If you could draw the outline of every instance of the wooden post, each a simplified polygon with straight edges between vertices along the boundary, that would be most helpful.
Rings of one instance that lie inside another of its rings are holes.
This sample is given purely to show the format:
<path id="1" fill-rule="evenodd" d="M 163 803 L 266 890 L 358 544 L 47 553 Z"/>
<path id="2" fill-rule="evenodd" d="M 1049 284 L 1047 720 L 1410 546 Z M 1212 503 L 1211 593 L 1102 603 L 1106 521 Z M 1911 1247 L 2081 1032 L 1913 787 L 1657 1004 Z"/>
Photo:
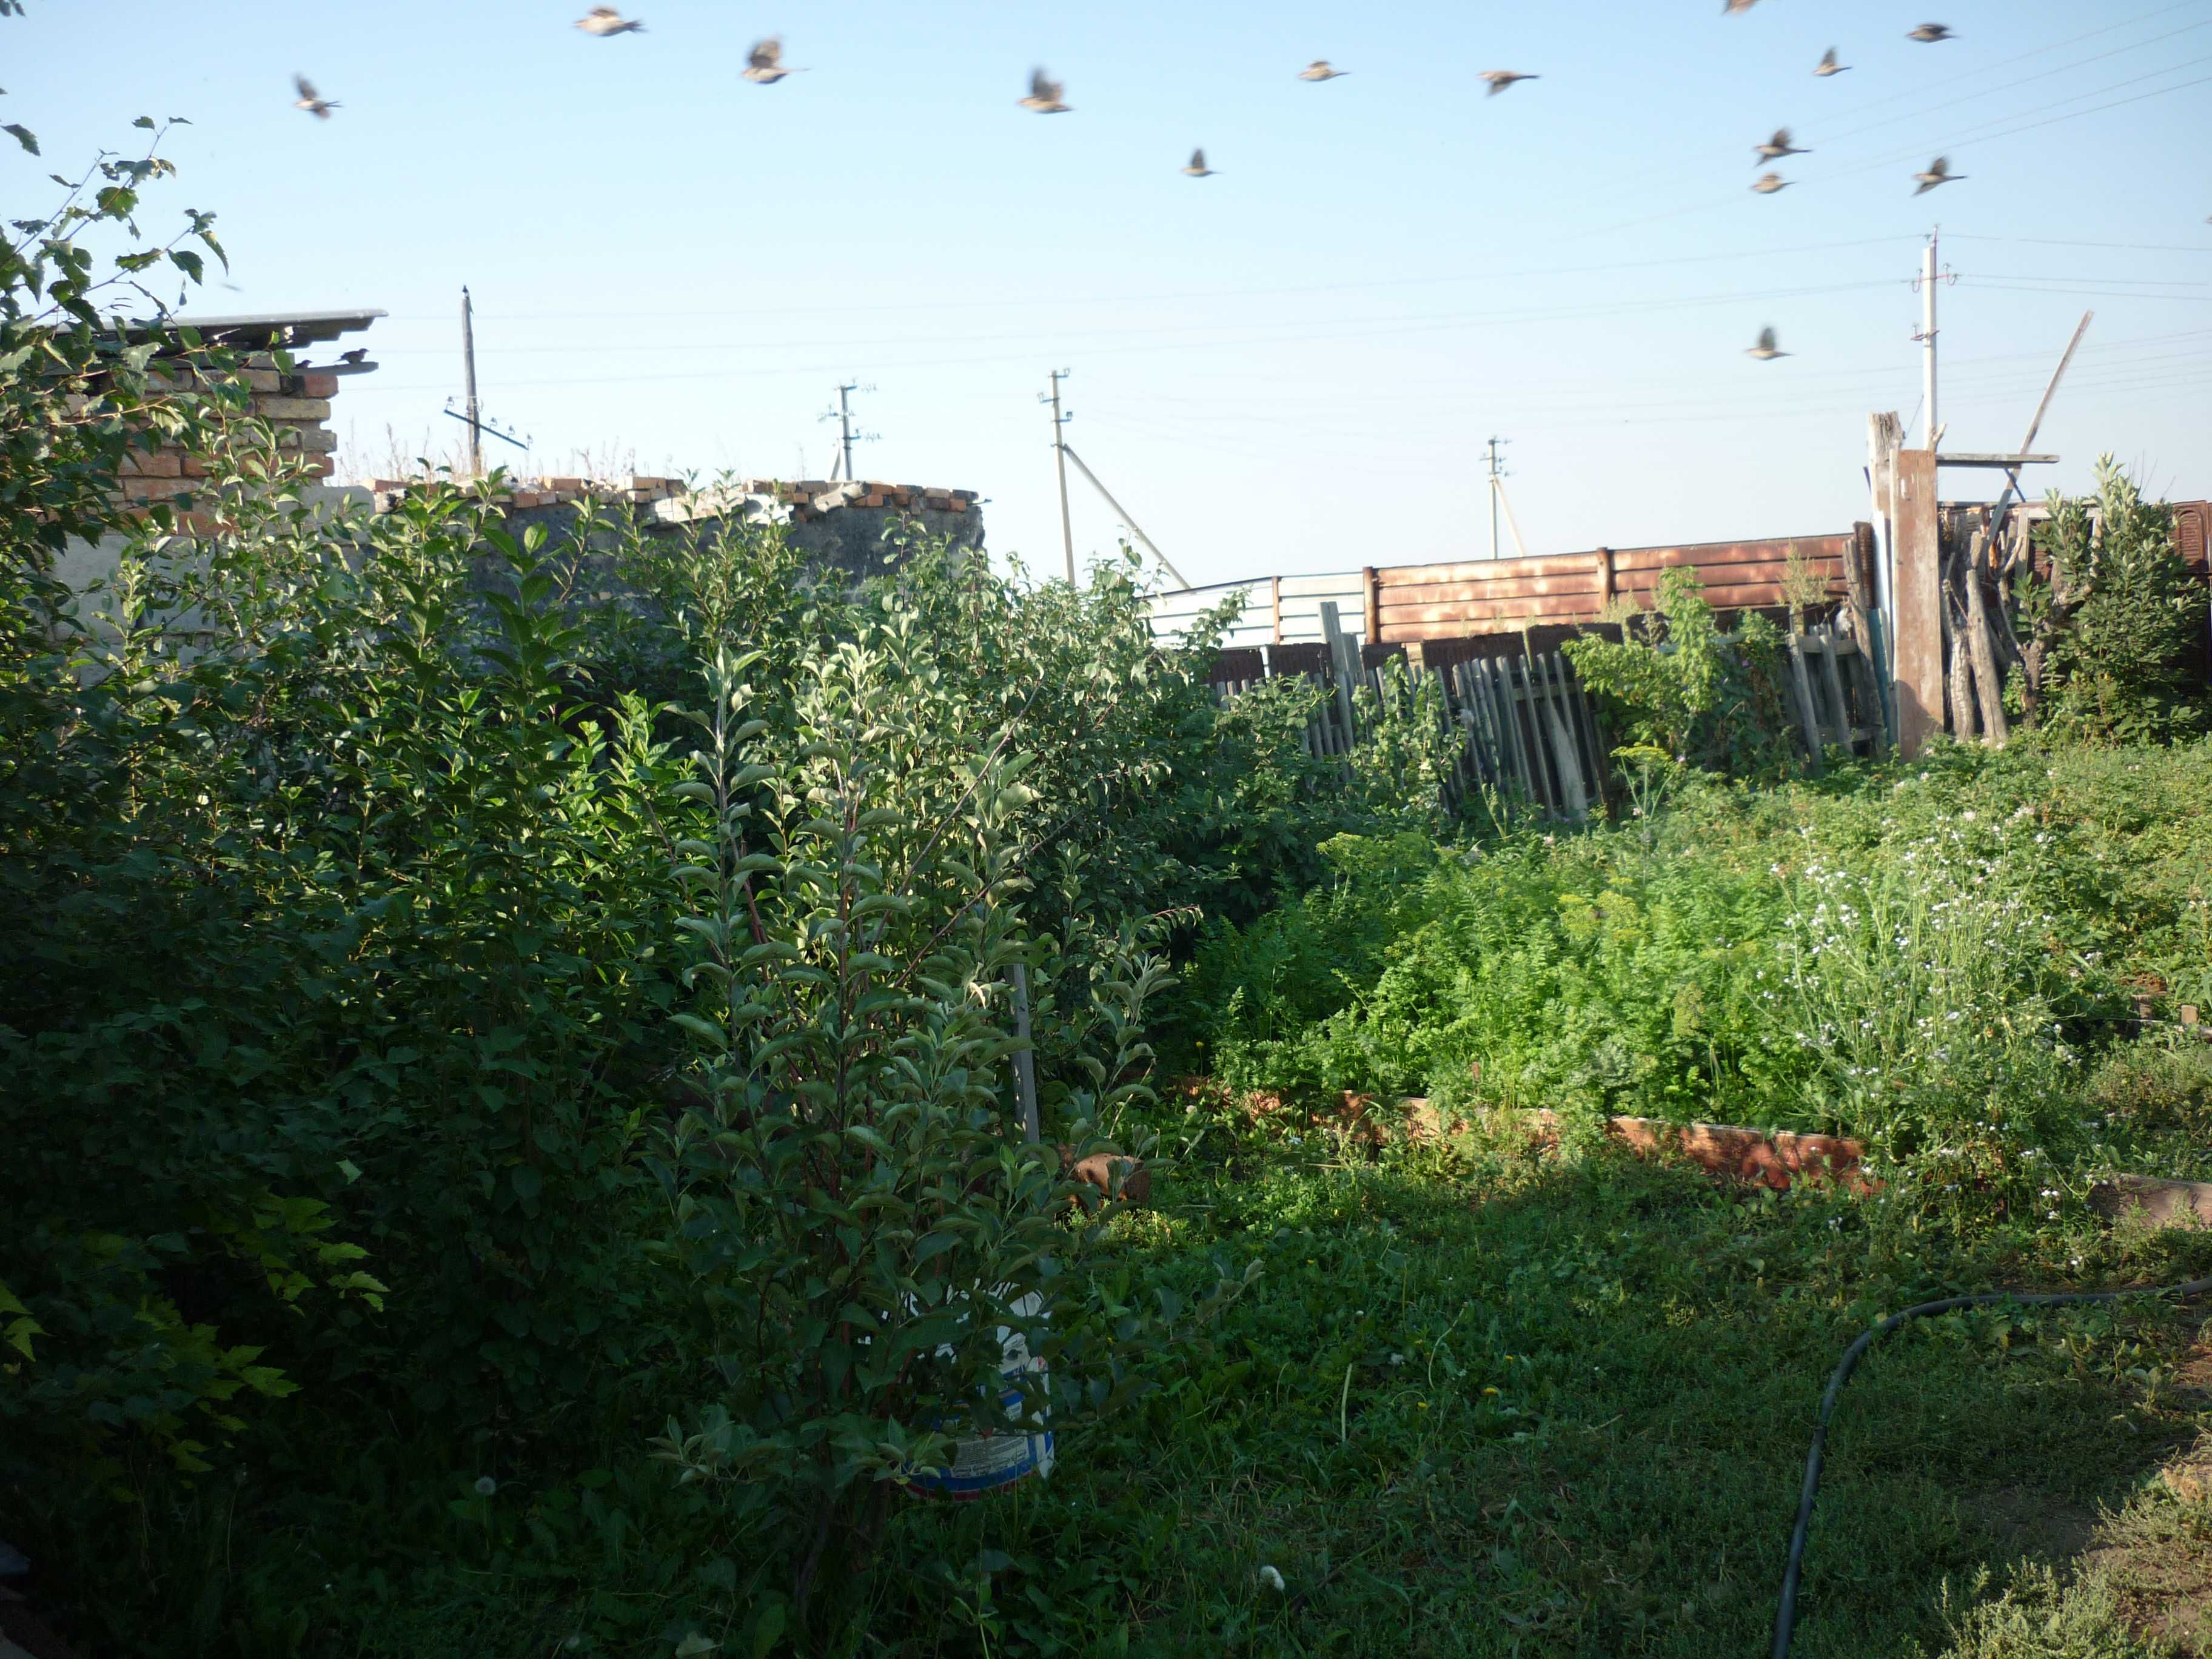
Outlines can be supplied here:
<path id="1" fill-rule="evenodd" d="M 1601 615 L 1610 607 L 1616 595 L 1616 582 L 1613 551 L 1609 547 L 1601 546 L 1595 550 L 1594 557 L 1599 580 L 1599 608 Z"/>
<path id="2" fill-rule="evenodd" d="M 1272 635 L 1273 643 L 1279 644 L 1283 642 L 1282 621 L 1282 577 L 1276 575 L 1271 579 Z"/>
<path id="3" fill-rule="evenodd" d="M 1343 631 L 1336 602 L 1323 600 L 1319 609 L 1334 680 L 1346 749 L 1349 749 L 1356 739 L 1352 686 L 1358 670 L 1356 654 L 1347 665 L 1347 648 L 1351 645 Z M 1356 653 L 1358 648 L 1351 646 L 1351 653 Z"/>
<path id="4" fill-rule="evenodd" d="M 1896 503 L 1894 605 L 1897 633 L 1894 664 L 1898 746 L 1905 759 L 1919 757 L 1932 735 L 1942 732 L 1945 687 L 1936 453 L 1928 449 L 1898 449 L 1892 455 Z"/>
<path id="5" fill-rule="evenodd" d="M 1987 533 L 1978 529 L 1972 534 L 1965 571 L 1968 615 L 1966 631 L 1973 670 L 1984 742 L 1993 747 L 2003 747 L 2008 740 L 2008 723 L 2002 704 L 2002 687 L 1997 673 L 1992 631 L 1984 591 L 1984 572 L 1988 546 Z"/>
<path id="6" fill-rule="evenodd" d="M 1375 567 L 1365 567 L 1362 572 L 1364 608 L 1364 644 L 1376 645 L 1381 643 L 1381 635 L 1379 579 Z"/>

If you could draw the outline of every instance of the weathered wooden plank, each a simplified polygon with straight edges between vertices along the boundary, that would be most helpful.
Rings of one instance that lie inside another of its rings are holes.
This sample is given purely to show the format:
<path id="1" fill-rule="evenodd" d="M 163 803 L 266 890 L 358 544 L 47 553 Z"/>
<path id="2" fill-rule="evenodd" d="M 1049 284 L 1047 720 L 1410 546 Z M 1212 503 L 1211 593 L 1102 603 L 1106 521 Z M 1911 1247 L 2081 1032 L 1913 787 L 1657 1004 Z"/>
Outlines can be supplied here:
<path id="1" fill-rule="evenodd" d="M 1850 711 L 1838 661 L 1838 647 L 1844 642 L 1830 631 L 1822 641 L 1820 653 L 1824 675 L 1834 716 L 1833 725 L 1837 743 L 1847 748 L 1852 746 Z"/>
<path id="2" fill-rule="evenodd" d="M 1787 646 L 1790 666 L 1790 681 L 1795 691 L 1794 701 L 1811 769 L 1816 775 L 1825 771 L 1820 726 L 1802 647 L 1802 636 L 1792 635 Z"/>
<path id="3" fill-rule="evenodd" d="M 1572 817 L 1579 820 L 1588 816 L 1588 793 L 1584 785 L 1578 747 L 1568 720 L 1563 691 L 1558 682 L 1559 659 L 1552 653 L 1531 660 L 1543 683 L 1545 696 L 1544 708 L 1560 784 L 1562 806 Z"/>

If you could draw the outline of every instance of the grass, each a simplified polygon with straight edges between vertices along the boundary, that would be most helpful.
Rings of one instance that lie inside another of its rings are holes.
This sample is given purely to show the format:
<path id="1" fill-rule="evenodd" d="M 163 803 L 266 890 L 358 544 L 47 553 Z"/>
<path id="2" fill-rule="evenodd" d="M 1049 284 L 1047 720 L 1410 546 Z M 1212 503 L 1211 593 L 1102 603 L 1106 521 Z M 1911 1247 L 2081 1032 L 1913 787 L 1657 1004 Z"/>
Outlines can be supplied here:
<path id="1" fill-rule="evenodd" d="M 1814 1406 L 1843 1344 L 1881 1312 L 1937 1291 L 2179 1275 L 2212 1251 L 2122 1261 L 2085 1230 L 2073 1239 L 2082 1265 L 2048 1258 L 2045 1239 L 1992 1236 L 1969 1246 L 1917 1231 L 1878 1203 L 1721 1192 L 1692 1172 L 1491 1146 L 1460 1169 L 1234 1158 L 1187 1182 L 1148 1229 L 1161 1253 L 1258 1252 L 1267 1274 L 1218 1332 L 1217 1357 L 1152 1401 L 1145 1430 L 1103 1443 L 1070 1437 L 1063 1475 L 984 1516 L 909 1515 L 917 1551 L 962 1559 L 988 1547 L 1011 1559 L 994 1595 L 1018 1647 L 1089 1652 L 1474 1655 L 1758 1652 L 1765 1643 Z M 1942 1646 L 1948 1594 L 2059 1553 L 2071 1517 L 2126 1502 L 2208 1403 L 2175 1379 L 2209 1313 L 2147 1306 L 2122 1311 L 1950 1317 L 1905 1337 L 1862 1370 L 1835 1433 L 1804 1594 L 1801 1654 L 1873 1656 Z M 1284 1594 L 1261 1586 L 1261 1565 L 1281 1573 Z"/>
<path id="2" fill-rule="evenodd" d="M 1755 1195 L 1609 1154 L 1579 1159 L 1500 1138 L 1348 1159 L 1224 1119 L 1212 1121 L 1154 1209 L 1121 1223 L 1130 1261 L 1193 1279 L 1203 1258 L 1262 1259 L 1266 1273 L 1133 1417 L 1063 1429 L 1055 1477 L 975 1505 L 901 1501 L 860 1652 L 888 1654 L 1684 1655 L 1763 1651 L 1814 1407 L 1842 1346 L 1881 1312 L 1940 1291 L 2165 1281 L 2212 1269 L 2212 1240 L 2109 1240 L 2088 1221 L 1967 1237 L 1916 1227 L 1903 1206 L 1811 1193 Z M 2033 1575 L 2074 1555 L 2102 1508 L 2166 1536 L 2203 1581 L 2209 1510 L 2160 1486 L 2155 1471 L 2208 1422 L 2203 1337 L 2212 1309 L 2126 1308 L 1944 1317 L 1902 1335 L 1862 1365 L 1838 1419 L 1809 1555 L 1799 1654 L 2126 1655 L 2127 1616 L 2149 1626 L 2143 1552 L 2081 1586 Z M 743 1551 L 711 1500 L 641 1473 L 525 1474 L 471 1506 L 465 1461 L 436 1476 L 389 1445 L 341 1461 L 312 1504 L 310 1458 L 289 1471 L 288 1507 L 204 1508 L 153 1542 L 172 1596 L 210 1605 L 168 1651 L 386 1655 L 665 1654 L 694 1632 L 750 1653 L 759 1607 L 741 1591 Z"/>

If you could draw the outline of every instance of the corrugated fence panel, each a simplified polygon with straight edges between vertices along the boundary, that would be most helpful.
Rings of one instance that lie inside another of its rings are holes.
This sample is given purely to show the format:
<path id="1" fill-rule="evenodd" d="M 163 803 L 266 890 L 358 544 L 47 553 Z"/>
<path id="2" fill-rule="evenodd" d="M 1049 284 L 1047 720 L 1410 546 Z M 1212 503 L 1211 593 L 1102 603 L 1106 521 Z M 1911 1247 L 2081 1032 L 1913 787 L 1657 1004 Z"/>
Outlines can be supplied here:
<path id="1" fill-rule="evenodd" d="M 1595 622 L 1614 599 L 1648 606 L 1663 570 L 1685 565 L 1698 572 L 1708 601 L 1722 611 L 1779 608 L 1785 603 L 1783 584 L 1793 552 L 1834 598 L 1844 593 L 1844 562 L 1854 544 L 1851 533 L 1572 552 L 1497 561 L 1469 561 L 1375 568 L 1371 594 L 1364 571 L 1269 578 L 1155 596 L 1151 602 L 1156 637 L 1179 638 L 1192 618 L 1243 586 L 1246 605 L 1224 644 L 1320 641 L 1320 605 L 1335 602 L 1345 631 L 1366 643 L 1367 621 L 1373 617 L 1379 643 L 1406 643 L 1493 630 L 1497 624 L 1559 625 Z M 2201 548 L 2204 532 L 2202 503 L 2177 508 L 2179 538 L 2189 549 Z"/>
<path id="2" fill-rule="evenodd" d="M 1325 601 L 1337 605 L 1342 632 L 1364 642 L 1364 585 L 1360 572 L 1353 571 L 1319 575 L 1285 576 L 1281 581 L 1281 638 L 1284 642 L 1320 641 L 1324 638 L 1320 608 Z"/>

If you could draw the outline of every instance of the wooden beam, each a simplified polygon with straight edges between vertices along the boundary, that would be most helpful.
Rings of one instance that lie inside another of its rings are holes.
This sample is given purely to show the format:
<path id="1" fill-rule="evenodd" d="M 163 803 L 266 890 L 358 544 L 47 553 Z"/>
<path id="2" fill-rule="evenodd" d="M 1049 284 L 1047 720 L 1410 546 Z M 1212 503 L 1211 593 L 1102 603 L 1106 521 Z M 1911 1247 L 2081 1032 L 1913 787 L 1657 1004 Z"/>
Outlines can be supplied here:
<path id="1" fill-rule="evenodd" d="M 1931 736 L 1943 731 L 1946 694 L 1936 485 L 1937 455 L 1928 449 L 1896 450 L 1893 470 L 1896 501 L 1894 609 L 1896 613 L 1895 678 L 1899 749 L 1906 759 L 1916 758 L 1923 752 Z"/>
<path id="2" fill-rule="evenodd" d="M 2042 465 L 2057 464 L 2061 459 L 2058 455 L 2049 453 L 2023 453 L 2011 454 L 1966 452 L 1942 452 L 1937 459 L 1939 465 L 1948 467 L 1994 468 L 2009 470 L 2025 465 Z"/>

